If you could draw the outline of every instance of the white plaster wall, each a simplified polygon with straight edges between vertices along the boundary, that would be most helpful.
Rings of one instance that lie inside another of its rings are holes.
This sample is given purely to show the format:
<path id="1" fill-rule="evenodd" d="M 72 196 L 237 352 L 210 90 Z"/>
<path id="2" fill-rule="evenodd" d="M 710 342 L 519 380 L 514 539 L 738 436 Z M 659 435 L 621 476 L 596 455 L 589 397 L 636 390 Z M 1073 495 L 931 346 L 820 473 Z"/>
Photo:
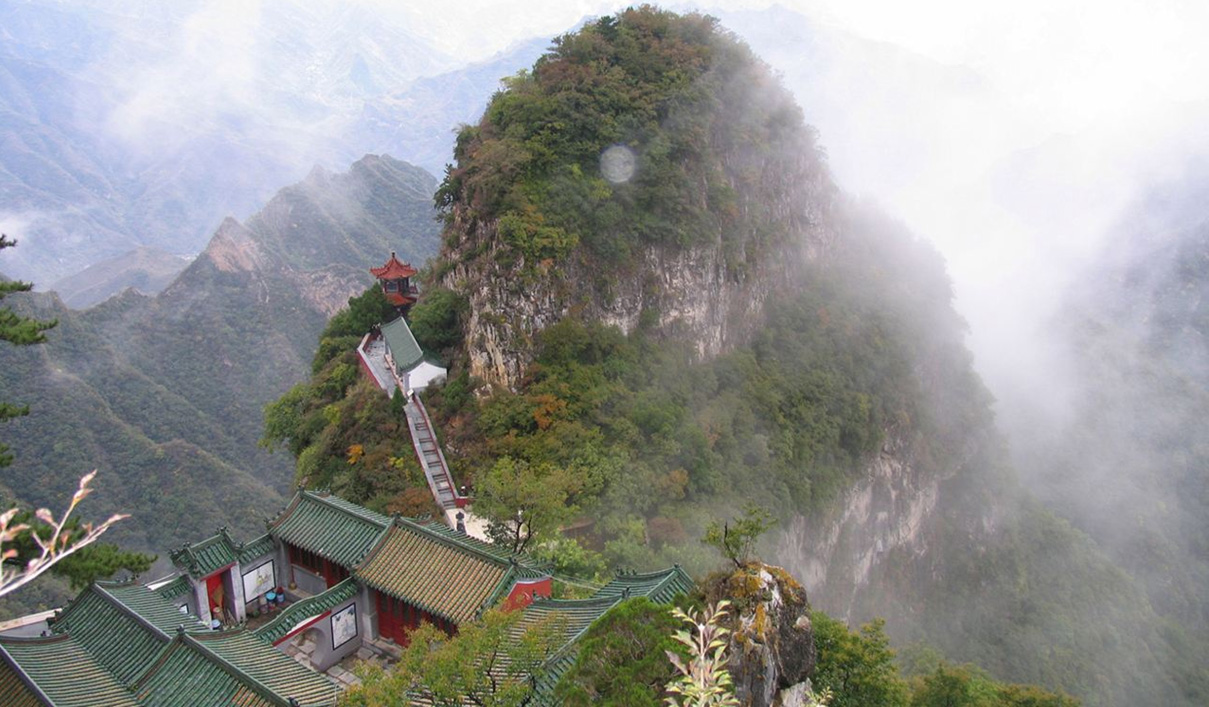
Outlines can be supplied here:
<path id="1" fill-rule="evenodd" d="M 446 369 L 432 364 L 426 361 L 423 361 L 414 368 L 409 371 L 405 374 L 405 383 L 407 388 L 411 390 L 421 390 L 434 383 L 445 379 L 447 374 Z"/>

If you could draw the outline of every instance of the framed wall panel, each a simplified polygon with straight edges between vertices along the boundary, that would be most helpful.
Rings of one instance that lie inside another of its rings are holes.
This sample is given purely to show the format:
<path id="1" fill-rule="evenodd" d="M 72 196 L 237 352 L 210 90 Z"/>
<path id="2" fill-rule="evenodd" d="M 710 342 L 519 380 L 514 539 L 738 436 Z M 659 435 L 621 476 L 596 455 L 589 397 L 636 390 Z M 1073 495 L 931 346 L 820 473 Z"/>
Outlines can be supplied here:
<path id="1" fill-rule="evenodd" d="M 331 623 L 332 645 L 333 651 L 358 636 L 356 604 L 354 603 L 339 611 L 332 614 L 330 619 Z"/>

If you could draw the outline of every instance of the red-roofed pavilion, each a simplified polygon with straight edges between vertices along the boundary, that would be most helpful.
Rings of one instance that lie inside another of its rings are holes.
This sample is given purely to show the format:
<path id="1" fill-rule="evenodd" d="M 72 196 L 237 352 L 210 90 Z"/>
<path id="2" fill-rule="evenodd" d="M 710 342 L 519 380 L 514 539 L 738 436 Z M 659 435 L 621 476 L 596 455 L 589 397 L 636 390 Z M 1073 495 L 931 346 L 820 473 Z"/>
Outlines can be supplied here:
<path id="1" fill-rule="evenodd" d="M 382 267 L 370 268 L 370 271 L 380 282 L 387 300 L 398 309 L 400 313 L 405 315 L 412 304 L 417 301 L 418 290 L 409 280 L 418 272 L 411 265 L 398 259 L 396 253 L 392 251 L 388 260 Z"/>

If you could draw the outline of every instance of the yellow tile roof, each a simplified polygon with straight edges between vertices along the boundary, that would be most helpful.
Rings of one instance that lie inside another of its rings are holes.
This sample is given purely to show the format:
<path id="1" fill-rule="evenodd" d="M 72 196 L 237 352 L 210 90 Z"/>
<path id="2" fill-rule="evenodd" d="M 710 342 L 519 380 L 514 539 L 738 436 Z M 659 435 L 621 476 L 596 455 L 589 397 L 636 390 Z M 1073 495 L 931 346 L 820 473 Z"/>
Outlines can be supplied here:
<path id="1" fill-rule="evenodd" d="M 405 519 L 397 519 L 388 532 L 354 574 L 356 578 L 380 591 L 458 624 L 474 619 L 478 612 L 494 603 L 512 582 L 517 573 L 517 565 L 485 553 L 471 546 L 432 532 L 420 525 Z"/>

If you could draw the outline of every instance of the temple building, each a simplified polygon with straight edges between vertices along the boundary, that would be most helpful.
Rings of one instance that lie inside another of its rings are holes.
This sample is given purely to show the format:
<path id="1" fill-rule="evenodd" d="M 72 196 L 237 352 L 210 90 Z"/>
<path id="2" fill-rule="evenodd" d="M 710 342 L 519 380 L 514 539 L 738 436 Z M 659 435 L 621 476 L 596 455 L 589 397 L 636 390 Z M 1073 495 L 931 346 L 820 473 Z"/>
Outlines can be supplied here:
<path id="1" fill-rule="evenodd" d="M 529 625 L 554 612 L 563 617 L 563 646 L 553 660 L 561 671 L 573 662 L 575 640 L 596 619 L 626 597 L 642 595 L 664 603 L 694 587 L 692 581 L 679 567 L 647 575 L 621 575 L 586 600 L 549 600 L 553 580 L 547 569 L 524 555 L 515 555 L 437 522 L 383 515 L 328 494 L 300 489 L 282 512 L 267 522 L 265 535 L 237 543 L 226 530 L 170 553 L 176 574 L 149 584 L 96 582 L 51 619 L 0 634 L 0 691 L 6 705 L 78 707 L 149 707 L 241 705 L 333 705 L 346 685 L 324 673 L 368 644 L 407 645 L 410 633 L 425 621 L 453 636 L 461 626 L 494 607 L 523 611 L 522 625 Z"/>
<path id="2" fill-rule="evenodd" d="M 0 637 L 0 691 L 4 704 L 13 707 L 52 705 L 59 707 L 194 707 L 206 705 L 238 705 L 251 707 L 333 705 L 343 690 L 335 682 L 275 650 L 252 631 L 240 626 L 213 632 L 191 612 L 177 608 L 188 582 L 176 581 L 154 588 L 137 584 L 94 583 L 61 612 L 43 636 L 23 638 Z"/>
<path id="3" fill-rule="evenodd" d="M 411 331 L 405 318 L 401 317 L 381 326 L 378 331 L 366 335 L 358 348 L 358 353 L 363 370 L 381 387 L 391 395 L 397 390 L 408 391 L 420 391 L 433 384 L 443 382 L 447 376 L 447 369 L 436 359 L 424 353 Z"/>
<path id="4" fill-rule="evenodd" d="M 369 270 L 379 281 L 386 299 L 394 306 L 400 316 L 390 322 L 376 327 L 364 337 L 357 350 L 363 371 L 391 396 L 397 389 L 405 392 L 422 390 L 431 384 L 445 380 L 448 370 L 435 358 L 425 354 L 411 331 L 407 319 L 407 314 L 418 299 L 418 289 L 410 280 L 417 272 L 410 264 L 400 261 L 393 250 L 385 265 Z"/>

